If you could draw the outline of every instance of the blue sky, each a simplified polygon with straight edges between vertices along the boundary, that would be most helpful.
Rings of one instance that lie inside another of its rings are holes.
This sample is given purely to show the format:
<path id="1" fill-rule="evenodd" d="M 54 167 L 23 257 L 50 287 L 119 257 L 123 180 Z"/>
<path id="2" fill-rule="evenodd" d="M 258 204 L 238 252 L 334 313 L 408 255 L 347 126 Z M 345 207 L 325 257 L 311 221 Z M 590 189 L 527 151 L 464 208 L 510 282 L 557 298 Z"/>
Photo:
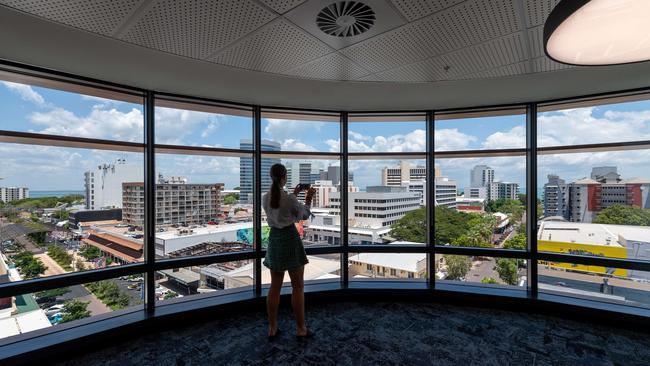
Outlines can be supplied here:
<path id="1" fill-rule="evenodd" d="M 1 129 L 139 142 L 143 140 L 142 105 L 0 81 Z M 142 165 L 143 154 L 11 144 L 2 143 L 0 147 L 4 162 L 0 168 L 1 186 L 26 186 L 33 190 L 74 190 L 83 188 L 83 172 L 101 163 L 111 162 L 118 158 L 126 158 L 130 164 Z M 650 102 L 642 101 L 541 113 L 538 118 L 538 145 L 545 146 L 641 140 L 650 140 Z M 252 137 L 252 123 L 250 118 L 158 107 L 156 111 L 156 141 L 162 143 L 197 146 L 239 147 L 239 140 Z M 436 151 L 525 147 L 525 119 L 522 115 L 436 121 L 435 145 Z M 557 173 L 568 181 L 588 176 L 592 166 L 616 165 L 624 178 L 641 177 L 650 178 L 648 170 L 649 150 L 626 152 L 554 155 L 538 157 L 538 180 L 542 186 L 548 173 Z M 407 122 L 350 122 L 349 127 L 349 151 L 406 151 L 421 152 L 425 151 L 425 121 Z M 315 151 L 339 151 L 339 123 L 263 118 L 262 137 L 279 142 L 284 150 Z M 239 158 L 167 155 L 159 154 L 157 158 L 157 171 L 164 175 L 184 175 L 192 182 L 223 182 L 229 188 L 239 185 Z M 468 186 L 470 168 L 478 164 L 487 164 L 495 169 L 497 179 L 517 182 L 524 186 L 525 160 L 522 156 L 478 159 L 436 159 L 443 175 L 458 181 L 459 188 Z M 350 171 L 355 172 L 355 184 L 362 187 L 380 183 L 380 169 L 399 162 L 384 160 L 350 161 Z M 425 164 L 422 160 L 412 164 Z"/>

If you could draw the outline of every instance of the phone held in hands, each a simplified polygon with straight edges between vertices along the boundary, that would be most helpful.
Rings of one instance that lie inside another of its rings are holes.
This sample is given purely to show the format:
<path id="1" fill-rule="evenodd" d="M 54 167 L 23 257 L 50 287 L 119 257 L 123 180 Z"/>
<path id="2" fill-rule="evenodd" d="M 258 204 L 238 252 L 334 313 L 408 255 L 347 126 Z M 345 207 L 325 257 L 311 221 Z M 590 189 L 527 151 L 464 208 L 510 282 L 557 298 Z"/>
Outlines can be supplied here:
<path id="1" fill-rule="evenodd" d="M 311 185 L 310 184 L 306 184 L 302 183 L 300 184 L 298 184 L 298 189 L 301 191 L 305 191 L 310 189 Z"/>

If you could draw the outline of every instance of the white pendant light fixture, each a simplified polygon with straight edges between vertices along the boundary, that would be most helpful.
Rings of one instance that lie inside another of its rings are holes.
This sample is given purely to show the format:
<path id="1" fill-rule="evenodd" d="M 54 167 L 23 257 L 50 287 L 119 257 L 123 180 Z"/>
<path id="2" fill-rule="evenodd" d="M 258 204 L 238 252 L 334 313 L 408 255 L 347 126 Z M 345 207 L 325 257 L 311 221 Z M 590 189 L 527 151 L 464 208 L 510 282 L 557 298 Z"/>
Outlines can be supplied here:
<path id="1" fill-rule="evenodd" d="M 575 65 L 607 65 L 631 63 L 650 60 L 650 0 L 561 0 L 553 10 L 546 21 L 544 28 L 544 46 L 547 56 L 560 63 Z"/>

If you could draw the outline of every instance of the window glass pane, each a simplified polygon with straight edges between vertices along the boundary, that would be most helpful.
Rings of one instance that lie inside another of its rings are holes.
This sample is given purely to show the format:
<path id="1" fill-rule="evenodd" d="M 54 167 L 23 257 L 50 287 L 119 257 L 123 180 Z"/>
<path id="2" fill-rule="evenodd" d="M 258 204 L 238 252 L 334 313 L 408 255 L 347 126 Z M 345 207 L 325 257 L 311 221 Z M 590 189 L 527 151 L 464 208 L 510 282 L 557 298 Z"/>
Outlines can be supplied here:
<path id="1" fill-rule="evenodd" d="M 248 110 L 201 104 L 196 104 L 159 99 L 156 101 L 155 118 L 155 140 L 157 144 L 163 144 L 244 149 L 252 150 L 252 111 Z"/>
<path id="2" fill-rule="evenodd" d="M 178 257 L 240 251 L 253 250 L 253 203 L 242 196 L 242 185 L 252 188 L 252 155 L 244 155 L 237 157 L 167 154 L 156 154 L 156 170 L 158 178 L 156 185 L 156 255 L 160 257 Z M 143 185 L 129 184 L 123 189 L 130 200 L 139 201 L 144 195 Z M 126 223 L 137 225 L 144 220 L 144 210 L 137 210 L 129 208 L 124 214 Z"/>
<path id="3" fill-rule="evenodd" d="M 525 110 L 514 110 L 506 112 L 475 113 L 436 114 L 435 120 L 434 143 L 435 151 L 476 150 L 491 149 L 526 148 L 526 121 Z M 494 114 L 506 113 L 500 116 Z"/>
<path id="4" fill-rule="evenodd" d="M 311 212 L 313 216 L 308 219 L 295 223 L 305 246 L 316 245 L 340 245 L 340 164 L 338 160 L 316 159 L 295 159 L 277 158 L 272 155 L 262 156 L 262 177 L 267 177 L 268 180 L 262 179 L 262 195 L 269 193 L 272 184 L 269 174 L 270 168 L 273 164 L 280 163 L 287 168 L 287 182 L 284 188 L 286 192 L 293 193 L 294 188 L 299 184 L 310 184 L 316 191 L 312 199 Z M 268 234 L 267 213 L 262 209 L 262 224 L 263 244 L 266 248 Z M 304 202 L 306 191 L 301 191 L 298 195 L 298 201 Z"/>
<path id="5" fill-rule="evenodd" d="M 0 73 L 0 109 L 2 113 L 0 120 L 1 129 L 5 130 L 65 136 L 136 142 L 143 142 L 144 130 L 143 97 L 134 96 L 67 84 L 50 82 L 49 85 L 57 84 L 66 91 L 41 86 L 47 81 L 33 78 L 22 80 L 18 76 Z"/>
<path id="6" fill-rule="evenodd" d="M 253 282 L 253 271 L 254 260 L 240 260 L 197 266 L 170 269 L 156 272 L 155 281 L 155 293 L 156 301 L 160 304 L 194 299 L 233 291 L 252 290 Z"/>
<path id="7" fill-rule="evenodd" d="M 350 253 L 348 258 L 349 266 L 348 268 L 350 280 L 394 279 L 426 281 L 427 275 L 427 255 L 424 253 Z"/>
<path id="8" fill-rule="evenodd" d="M 336 282 L 340 281 L 340 268 L 341 270 L 340 254 L 324 254 L 322 255 L 308 255 L 307 258 L 309 262 L 305 265 L 304 272 L 304 278 L 305 282 L 315 283 L 330 282 Z M 271 280 L 270 272 L 265 266 L 262 270 L 262 282 L 264 288 L 270 286 Z M 290 276 L 286 271 L 283 282 L 283 286 L 290 286 Z"/>
<path id="9" fill-rule="evenodd" d="M 621 99 L 611 100 L 611 104 L 607 104 L 607 99 L 589 102 L 569 103 L 557 106 L 540 106 L 537 118 L 537 133 L 538 139 L 537 143 L 539 147 L 551 146 L 572 145 L 650 140 L 650 100 L 637 100 L 642 98 L 636 95 L 636 101 L 615 103 Z"/>
<path id="10" fill-rule="evenodd" d="M 539 261 L 538 269 L 539 287 L 540 292 L 567 296 L 592 300 L 646 308 L 650 308 L 650 273 L 643 271 L 575 264 L 569 263 Z"/>
<path id="11" fill-rule="evenodd" d="M 124 182 L 143 182 L 143 153 L 33 145 L 0 143 L 3 161 L 0 174 L 5 178 L 0 193 L 1 237 L 0 250 L 9 269 L 8 275 L 10 281 L 39 277 L 46 277 L 69 272 L 114 266 L 143 261 L 142 228 L 129 228 L 123 221 L 123 202 L 122 189 Z"/>
<path id="12" fill-rule="evenodd" d="M 544 203 L 543 216 L 538 233 L 538 246 L 540 251 L 560 252 L 574 254 L 643 260 L 650 260 L 650 175 L 647 170 L 650 159 L 650 150 L 634 150 L 632 151 L 614 151 L 567 154 L 542 155 L 538 156 L 538 194 Z"/>
<path id="13" fill-rule="evenodd" d="M 460 255 L 452 255 L 446 254 L 444 255 L 436 254 L 436 281 L 443 283 L 463 283 L 475 285 L 485 285 L 517 288 L 522 290 L 526 290 L 527 274 L 527 261 L 523 259 L 483 257 L 476 257 Z"/>
<path id="14" fill-rule="evenodd" d="M 526 246 L 525 228 L 526 192 L 525 184 L 526 164 L 525 157 L 509 157 L 479 158 L 444 158 L 435 160 L 437 180 L 457 182 L 459 195 L 456 199 L 455 206 L 444 205 L 439 200 L 435 209 L 435 244 L 443 246 L 488 247 L 525 250 Z"/>
<path id="15" fill-rule="evenodd" d="M 14 296 L 0 299 L 0 345 L 8 343 L 21 337 L 40 334 L 66 328 L 90 321 L 101 319 L 116 314 L 143 309 L 143 275 L 133 275 L 118 278 L 42 291 Z"/>
<path id="16" fill-rule="evenodd" d="M 309 151 L 332 152 L 339 152 L 340 128 L 340 118 L 338 114 L 334 115 L 322 115 L 276 112 L 269 111 L 263 111 L 261 129 L 263 139 L 261 149 L 265 151 Z"/>
<path id="17" fill-rule="evenodd" d="M 426 131 L 425 116 L 367 116 L 350 114 L 349 118 L 348 131 L 348 152 L 422 152 L 426 151 Z"/>
<path id="18" fill-rule="evenodd" d="M 391 243 L 402 244 L 421 244 L 426 242 L 426 212 L 425 208 L 426 198 L 426 180 L 427 174 L 425 160 L 350 160 L 348 169 L 354 185 L 348 194 L 348 206 L 349 244 L 354 245 L 385 244 Z M 448 200 L 455 201 L 455 190 L 452 182 L 445 182 L 451 185 L 446 193 L 440 192 L 441 196 Z"/>

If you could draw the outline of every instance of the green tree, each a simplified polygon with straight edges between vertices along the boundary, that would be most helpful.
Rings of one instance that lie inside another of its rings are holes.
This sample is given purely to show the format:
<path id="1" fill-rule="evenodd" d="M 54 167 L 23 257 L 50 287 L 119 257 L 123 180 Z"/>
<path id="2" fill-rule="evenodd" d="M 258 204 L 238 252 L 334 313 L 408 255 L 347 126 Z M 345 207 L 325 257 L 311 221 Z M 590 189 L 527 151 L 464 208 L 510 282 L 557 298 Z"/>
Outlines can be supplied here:
<path id="1" fill-rule="evenodd" d="M 522 250 L 526 250 L 527 246 L 526 239 L 526 235 L 521 233 L 515 235 L 504 243 L 504 249 Z"/>
<path id="2" fill-rule="evenodd" d="M 420 208 L 409 212 L 391 226 L 391 236 L 399 240 L 409 241 L 421 243 L 426 243 L 426 212 L 424 208 Z"/>
<path id="3" fill-rule="evenodd" d="M 646 226 L 650 226 L 650 209 L 645 209 L 634 206 L 622 205 L 616 204 L 601 210 L 593 221 L 594 223 L 605 224 L 627 225 Z"/>
<path id="4" fill-rule="evenodd" d="M 458 255 L 443 255 L 443 257 L 447 267 L 447 274 L 446 279 L 451 280 L 459 280 L 465 277 L 471 268 L 471 263 L 470 259 L 466 256 Z"/>
<path id="5" fill-rule="evenodd" d="M 239 200 L 239 195 L 235 193 L 231 193 L 226 195 L 225 195 L 223 200 L 224 204 L 229 205 L 236 204 Z"/>
<path id="6" fill-rule="evenodd" d="M 462 235 L 468 233 L 470 216 L 471 215 L 451 209 L 444 206 L 435 206 L 435 241 L 436 245 L 440 245 L 451 244 L 456 239 Z M 425 213 L 424 212 L 424 208 L 420 209 Z M 424 228 L 423 224 L 420 228 Z M 413 226 L 417 223 L 413 223 Z M 419 242 L 425 242 L 424 240 Z"/>
<path id="7" fill-rule="evenodd" d="M 29 279 L 37 277 L 44 273 L 47 269 L 40 259 L 34 257 L 33 253 L 27 251 L 23 251 L 11 257 L 14 263 L 19 269 L 19 272 L 27 279 Z"/>
<path id="8" fill-rule="evenodd" d="M 128 306 L 130 301 L 130 297 L 120 291 L 119 287 L 114 281 L 107 280 L 100 281 L 86 284 L 85 286 L 106 305 L 110 307 L 113 310 L 118 310 Z"/>
<path id="9" fill-rule="evenodd" d="M 59 288 L 42 291 L 35 293 L 35 296 L 39 302 L 50 300 L 52 300 L 59 296 L 61 296 L 71 291 L 68 287 L 62 287 L 64 288 Z"/>
<path id="10" fill-rule="evenodd" d="M 89 302 L 85 302 L 77 300 L 69 300 L 64 303 L 61 313 L 62 313 L 62 318 L 61 323 L 69 322 L 75 320 L 82 319 L 90 316 L 90 312 L 87 308 Z"/>
<path id="11" fill-rule="evenodd" d="M 498 284 L 498 283 L 494 278 L 490 277 L 486 277 L 482 279 L 481 278 L 481 283 L 486 284 Z"/>
<path id="12" fill-rule="evenodd" d="M 69 213 L 67 210 L 63 209 L 57 211 L 52 213 L 52 217 L 57 219 L 60 220 L 67 220 L 69 217 Z"/>
<path id="13" fill-rule="evenodd" d="M 164 298 L 164 300 L 175 298 L 179 295 L 177 293 L 173 291 L 168 291 L 170 292 L 165 293 Z"/>
<path id="14" fill-rule="evenodd" d="M 47 254 L 63 268 L 67 271 L 72 271 L 71 263 L 72 265 L 72 255 L 68 254 L 66 250 L 57 245 L 48 245 Z"/>
<path id="15" fill-rule="evenodd" d="M 502 281 L 510 285 L 517 285 L 517 274 L 518 268 L 516 259 L 504 258 L 496 258 L 496 264 L 494 268 L 497 272 Z"/>
<path id="16" fill-rule="evenodd" d="M 98 248 L 91 245 L 84 245 L 79 252 L 79 254 L 89 261 L 92 260 L 99 258 L 101 256 L 101 252 Z"/>

